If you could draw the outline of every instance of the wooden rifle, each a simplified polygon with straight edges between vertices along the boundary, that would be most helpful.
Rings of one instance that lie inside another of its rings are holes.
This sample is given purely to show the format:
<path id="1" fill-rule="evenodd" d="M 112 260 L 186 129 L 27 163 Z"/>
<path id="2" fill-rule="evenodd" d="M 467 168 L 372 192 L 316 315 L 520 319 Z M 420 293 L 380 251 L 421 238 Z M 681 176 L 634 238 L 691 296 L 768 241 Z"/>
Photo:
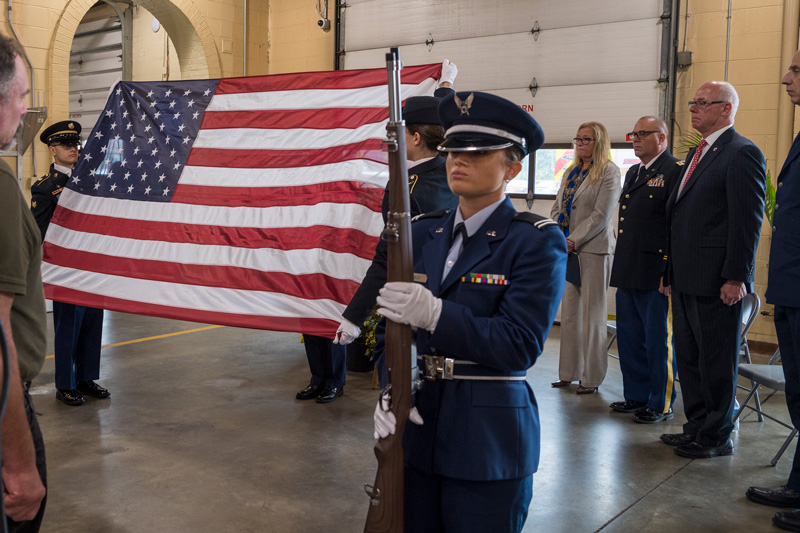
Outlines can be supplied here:
<path id="1" fill-rule="evenodd" d="M 378 461 L 378 469 L 374 485 L 365 485 L 365 489 L 370 498 L 370 505 L 365 526 L 365 533 L 403 532 L 404 501 L 403 496 L 404 460 L 402 440 L 411 405 L 412 383 L 412 335 L 410 326 L 386 320 L 385 351 L 389 381 L 387 387 L 380 393 L 389 397 L 389 407 L 396 419 L 396 430 L 394 434 L 380 440 L 375 444 L 374 452 Z M 387 243 L 387 281 L 413 282 L 413 262 L 411 241 L 410 210 L 405 135 L 405 124 L 402 119 L 400 87 L 400 71 L 402 67 L 397 47 L 386 54 L 389 96 L 389 121 L 387 125 L 387 137 L 381 146 L 389 155 L 389 210 L 386 225 L 380 237 Z"/>

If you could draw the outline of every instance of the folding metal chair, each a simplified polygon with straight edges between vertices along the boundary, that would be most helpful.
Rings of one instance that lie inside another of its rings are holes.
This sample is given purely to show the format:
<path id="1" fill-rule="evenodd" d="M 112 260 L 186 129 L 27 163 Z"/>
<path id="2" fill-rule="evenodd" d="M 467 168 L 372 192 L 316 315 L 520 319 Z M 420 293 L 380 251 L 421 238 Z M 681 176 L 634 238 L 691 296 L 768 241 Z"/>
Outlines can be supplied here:
<path id="1" fill-rule="evenodd" d="M 778 349 L 767 364 L 740 364 L 738 374 L 746 379 L 751 380 L 752 388 L 744 402 L 734 417 L 734 422 L 738 419 L 745 407 L 756 411 L 759 415 L 759 421 L 763 421 L 764 416 L 792 431 L 770 463 L 773 467 L 776 464 L 798 432 L 796 428 L 763 412 L 759 403 L 756 407 L 749 405 L 750 400 L 757 395 L 758 386 L 764 386 L 779 391 L 785 391 L 785 380 L 782 367 L 774 363 L 780 362 L 780 350 Z"/>
<path id="2" fill-rule="evenodd" d="M 740 345 L 739 352 L 739 362 L 745 364 L 752 364 L 751 355 L 746 335 L 754 322 L 759 313 L 761 304 L 760 299 L 757 293 L 748 293 L 742 300 L 742 309 Z M 758 414 L 758 421 L 762 423 L 763 419 L 761 411 L 761 404 L 759 395 L 754 383 L 751 383 L 751 388 L 749 389 L 737 383 L 737 387 L 748 392 L 755 390 L 755 398 L 756 410 Z"/>
<path id="3" fill-rule="evenodd" d="M 607 333 L 613 336 L 612 337 L 609 342 L 607 346 L 607 355 L 613 358 L 618 359 L 620 358 L 616 355 L 612 354 L 610 351 L 613 344 L 617 340 L 617 335 L 616 320 L 607 320 Z"/>

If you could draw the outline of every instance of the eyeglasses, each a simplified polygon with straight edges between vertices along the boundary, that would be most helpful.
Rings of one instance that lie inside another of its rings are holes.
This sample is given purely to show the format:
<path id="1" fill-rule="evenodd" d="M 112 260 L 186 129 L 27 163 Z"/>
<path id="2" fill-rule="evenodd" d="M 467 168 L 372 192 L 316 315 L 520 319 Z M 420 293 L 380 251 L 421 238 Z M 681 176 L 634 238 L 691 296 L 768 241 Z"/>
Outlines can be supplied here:
<path id="1" fill-rule="evenodd" d="M 728 103 L 725 101 L 709 101 L 711 102 L 703 101 L 698 101 L 692 100 L 688 102 L 690 110 L 692 106 L 696 106 L 699 109 L 704 109 L 713 104 Z"/>
<path id="2" fill-rule="evenodd" d="M 597 139 L 593 138 L 584 137 L 582 138 L 577 137 L 572 139 L 575 145 L 587 145 L 591 142 L 595 141 Z"/>
<path id="3" fill-rule="evenodd" d="M 649 131 L 642 130 L 637 132 L 636 131 L 632 132 L 630 132 L 627 134 L 630 139 L 634 139 L 643 140 L 647 135 L 658 132 L 657 130 Z"/>
<path id="4" fill-rule="evenodd" d="M 55 142 L 57 143 L 52 143 L 51 146 L 61 146 L 67 149 L 69 149 L 73 148 L 77 149 L 80 147 L 80 143 L 76 142 Z"/>

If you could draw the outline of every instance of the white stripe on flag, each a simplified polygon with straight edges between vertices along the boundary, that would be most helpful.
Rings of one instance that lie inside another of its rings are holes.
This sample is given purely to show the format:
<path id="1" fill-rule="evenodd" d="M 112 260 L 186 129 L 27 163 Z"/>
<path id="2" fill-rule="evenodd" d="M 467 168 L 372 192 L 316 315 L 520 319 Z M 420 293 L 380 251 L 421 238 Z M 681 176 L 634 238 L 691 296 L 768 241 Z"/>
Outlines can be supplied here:
<path id="1" fill-rule="evenodd" d="M 63 248 L 117 257 L 168 262 L 182 264 L 247 268 L 265 272 L 285 272 L 299 275 L 320 273 L 338 279 L 360 282 L 372 261 L 349 254 L 333 252 L 319 248 L 283 250 L 268 248 L 253 248 L 185 243 L 174 243 L 124 238 L 76 231 L 61 227 L 53 222 L 52 227 L 59 227 L 58 231 L 48 231 L 48 242 Z"/>
<path id="2" fill-rule="evenodd" d="M 322 225 L 338 228 L 359 230 L 369 235 L 378 235 L 383 225 L 381 214 L 359 204 L 320 203 L 315 205 L 283 206 L 259 208 L 243 207 L 226 207 L 171 203 L 167 202 L 142 202 L 109 198 L 101 198 L 83 195 L 65 188 L 59 201 L 60 205 L 80 213 L 124 219 L 168 222 L 229 227 L 270 228 L 295 227 L 308 227 Z"/>
<path id="3" fill-rule="evenodd" d="M 388 170 L 386 164 L 370 161 L 355 160 L 309 167 L 285 168 L 229 168 L 194 166 L 186 166 L 180 178 L 180 184 L 202 186 L 239 187 L 277 187 L 300 186 L 347 181 L 361 182 L 384 188 L 388 181 Z"/>
<path id="4" fill-rule="evenodd" d="M 122 298 L 136 302 L 211 312 L 220 312 L 220 302 L 225 302 L 224 312 L 245 315 L 277 316 L 295 318 L 324 318 L 338 321 L 345 306 L 327 299 L 312 300 L 298 298 L 278 293 L 201 286 L 171 283 L 122 277 L 61 267 L 45 263 L 42 270 L 49 283 L 65 288 L 88 292 L 110 298 Z"/>
<path id="5" fill-rule="evenodd" d="M 329 129 L 266 129 L 244 128 L 218 129 L 202 129 L 199 133 L 192 148 L 241 149 L 263 150 L 266 146 L 271 150 L 298 150 L 321 149 L 356 143 L 371 139 L 381 139 L 385 136 L 388 120 L 378 123 L 370 123 L 354 129 L 333 128 Z"/>
<path id="6" fill-rule="evenodd" d="M 214 95 L 206 111 L 284 110 L 301 110 L 306 109 L 384 107 L 388 107 L 388 91 L 385 85 L 354 89 L 317 89 L 286 91 L 269 91 Z M 438 83 L 436 79 L 429 78 L 418 84 L 401 84 L 401 96 L 403 100 L 412 96 L 433 94 Z"/>

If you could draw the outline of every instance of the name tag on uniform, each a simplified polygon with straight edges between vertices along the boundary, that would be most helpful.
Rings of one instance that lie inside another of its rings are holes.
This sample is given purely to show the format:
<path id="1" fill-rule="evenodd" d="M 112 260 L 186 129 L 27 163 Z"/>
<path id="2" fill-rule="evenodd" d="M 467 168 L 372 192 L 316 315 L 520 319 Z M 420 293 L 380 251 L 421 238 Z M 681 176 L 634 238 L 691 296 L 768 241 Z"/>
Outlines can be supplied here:
<path id="1" fill-rule="evenodd" d="M 660 174 L 655 177 L 647 181 L 647 186 L 650 187 L 664 187 L 665 185 L 664 181 L 663 174 Z"/>
<path id="2" fill-rule="evenodd" d="M 418 273 L 414 273 L 413 276 L 414 282 L 421 283 L 426 283 L 427 281 L 427 276 L 426 274 Z"/>
<path id="3" fill-rule="evenodd" d="M 498 274 L 469 273 L 469 274 L 461 278 L 461 281 L 467 283 L 489 284 L 496 285 L 509 285 L 509 282 L 504 275 Z"/>

